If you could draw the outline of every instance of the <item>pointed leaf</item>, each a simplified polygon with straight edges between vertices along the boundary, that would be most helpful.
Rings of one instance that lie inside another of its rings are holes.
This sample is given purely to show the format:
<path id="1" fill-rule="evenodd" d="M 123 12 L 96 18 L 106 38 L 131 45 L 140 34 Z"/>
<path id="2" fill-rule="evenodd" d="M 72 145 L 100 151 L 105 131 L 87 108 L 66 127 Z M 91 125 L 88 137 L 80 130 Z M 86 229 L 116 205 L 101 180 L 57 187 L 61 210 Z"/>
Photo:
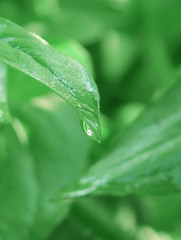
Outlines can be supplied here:
<path id="1" fill-rule="evenodd" d="M 26 150 L 23 145 L 18 138 L 16 133 L 13 128 L 8 125 L 1 125 L 0 128 L 0 235 L 1 239 L 6 240 L 12 239 L 15 240 L 21 240 L 28 239 L 29 232 L 35 217 L 36 201 L 37 194 L 36 189 L 36 183 L 34 177 L 34 172 L 31 163 L 29 154 Z"/>
<path id="2" fill-rule="evenodd" d="M 86 164 L 88 149 L 88 139 L 81 131 L 79 123 L 75 113 L 64 101 L 60 101 L 58 96 L 52 95 L 54 96 L 37 98 L 30 104 L 25 104 L 24 107 L 18 108 L 16 113 L 19 117 L 25 127 L 28 136 L 28 140 L 34 161 L 35 175 L 37 182 L 37 190 L 38 194 L 36 215 L 30 234 L 30 239 L 46 239 L 55 227 L 66 215 L 70 206 L 70 202 L 61 202 L 60 204 L 56 204 L 51 201 L 52 196 L 60 189 L 72 183 L 79 178 Z"/>
<path id="3" fill-rule="evenodd" d="M 88 126 L 89 131 L 85 128 L 91 137 L 99 141 L 100 137 L 99 110 L 99 95 L 95 83 L 90 75 L 83 66 L 76 61 L 60 53 L 53 48 L 44 40 L 35 34 L 27 32 L 27 31 L 6 19 L 0 18 L 0 61 L 9 65 L 25 73 L 38 80 L 53 90 L 65 99 L 77 112 L 81 121 L 82 121 L 84 126 Z"/>

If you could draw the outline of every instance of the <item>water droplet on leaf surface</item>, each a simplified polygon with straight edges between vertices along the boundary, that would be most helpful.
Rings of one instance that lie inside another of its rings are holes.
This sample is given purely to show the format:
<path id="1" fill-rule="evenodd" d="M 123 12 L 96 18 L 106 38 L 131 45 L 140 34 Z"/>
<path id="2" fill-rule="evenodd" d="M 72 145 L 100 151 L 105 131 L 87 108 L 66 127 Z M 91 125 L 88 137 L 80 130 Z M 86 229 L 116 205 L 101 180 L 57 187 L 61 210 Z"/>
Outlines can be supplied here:
<path id="1" fill-rule="evenodd" d="M 89 128 L 86 133 L 87 133 L 88 136 L 92 136 L 92 132 Z"/>
<path id="2" fill-rule="evenodd" d="M 82 125 L 83 127 L 84 132 L 92 139 L 98 142 L 100 142 L 100 136 L 95 135 L 100 132 L 99 131 L 97 132 L 94 131 L 94 126 L 95 127 L 96 127 L 95 129 L 97 130 L 97 127 L 93 125 L 93 123 L 91 127 L 87 122 L 83 121 Z"/>

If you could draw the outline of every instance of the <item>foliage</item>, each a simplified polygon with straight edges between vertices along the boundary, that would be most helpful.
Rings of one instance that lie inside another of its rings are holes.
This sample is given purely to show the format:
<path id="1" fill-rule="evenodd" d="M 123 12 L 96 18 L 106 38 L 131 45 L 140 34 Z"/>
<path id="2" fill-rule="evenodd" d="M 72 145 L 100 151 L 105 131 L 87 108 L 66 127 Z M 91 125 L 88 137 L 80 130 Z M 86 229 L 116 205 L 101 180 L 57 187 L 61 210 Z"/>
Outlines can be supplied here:
<path id="1" fill-rule="evenodd" d="M 181 235 L 180 211 L 181 195 L 181 139 L 180 135 L 181 123 L 181 86 L 180 79 L 181 23 L 180 16 L 181 2 L 177 0 L 170 1 L 156 0 L 151 1 L 137 0 L 25 0 L 19 1 L 1 0 L 0 5 L 0 239 L 7 240 L 82 240 L 121 240 L 178 240 Z"/>

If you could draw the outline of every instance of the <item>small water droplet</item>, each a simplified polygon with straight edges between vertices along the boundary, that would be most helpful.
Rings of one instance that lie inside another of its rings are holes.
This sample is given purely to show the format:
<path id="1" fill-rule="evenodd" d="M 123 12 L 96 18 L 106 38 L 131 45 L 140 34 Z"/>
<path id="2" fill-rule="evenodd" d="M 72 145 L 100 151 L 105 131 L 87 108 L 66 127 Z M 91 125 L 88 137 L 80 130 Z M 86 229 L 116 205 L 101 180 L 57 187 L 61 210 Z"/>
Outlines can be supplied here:
<path id="1" fill-rule="evenodd" d="M 87 135 L 88 136 L 93 140 L 94 140 L 100 143 L 100 137 L 96 135 L 95 130 L 97 130 L 96 125 L 91 122 L 93 124 L 89 124 L 85 121 L 81 121 L 82 125 L 84 131 Z"/>
<path id="2" fill-rule="evenodd" d="M 89 125 L 85 122 L 83 122 L 83 128 L 86 133 L 88 136 L 92 136 L 93 135 L 93 131 L 90 129 Z"/>
<path id="3" fill-rule="evenodd" d="M 88 136 L 92 136 L 93 133 L 91 129 L 88 129 L 86 132 Z"/>

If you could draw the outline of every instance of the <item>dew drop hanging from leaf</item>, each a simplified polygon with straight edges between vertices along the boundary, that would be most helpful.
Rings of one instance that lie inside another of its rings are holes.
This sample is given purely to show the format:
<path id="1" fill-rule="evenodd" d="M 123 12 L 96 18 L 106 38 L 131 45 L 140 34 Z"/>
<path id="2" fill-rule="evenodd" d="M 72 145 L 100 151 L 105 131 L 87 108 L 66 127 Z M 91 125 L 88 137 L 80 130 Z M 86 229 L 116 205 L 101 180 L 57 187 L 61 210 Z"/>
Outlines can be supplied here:
<path id="1" fill-rule="evenodd" d="M 87 122 L 83 121 L 80 122 L 82 122 L 82 126 L 84 131 L 87 135 L 89 137 L 93 140 L 98 141 L 96 142 L 100 143 L 100 139 L 101 139 L 100 135 L 100 131 L 99 131 L 97 136 L 95 131 L 94 133 L 94 131 L 95 127 L 93 126 L 91 127 Z"/>

